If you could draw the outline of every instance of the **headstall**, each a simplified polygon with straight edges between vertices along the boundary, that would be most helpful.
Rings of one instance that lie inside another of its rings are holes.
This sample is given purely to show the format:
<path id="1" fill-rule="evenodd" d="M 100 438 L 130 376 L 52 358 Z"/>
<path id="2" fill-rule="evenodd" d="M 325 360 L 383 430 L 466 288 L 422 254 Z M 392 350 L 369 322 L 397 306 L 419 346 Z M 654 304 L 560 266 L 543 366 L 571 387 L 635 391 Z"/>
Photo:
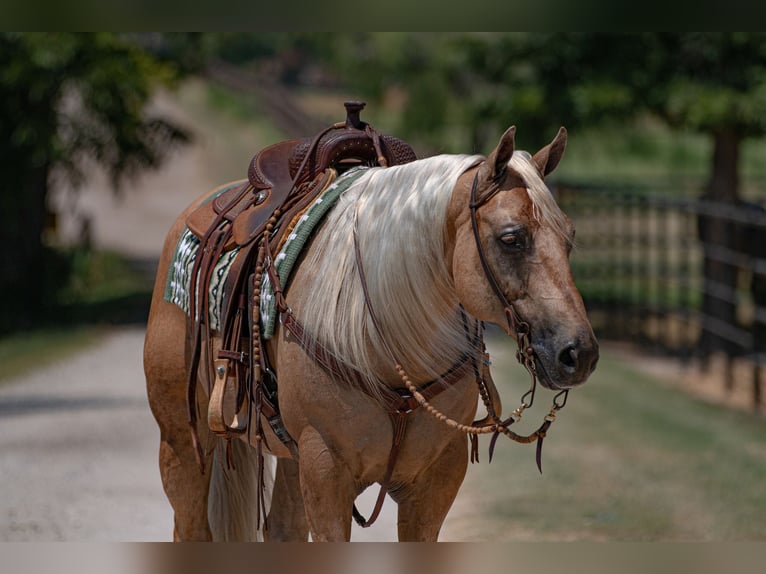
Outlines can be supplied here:
<path id="1" fill-rule="evenodd" d="M 417 403 L 433 416 L 448 426 L 471 436 L 471 462 L 478 462 L 478 434 L 492 434 L 489 449 L 489 458 L 491 462 L 497 439 L 501 433 L 516 442 L 525 444 L 537 441 L 536 462 L 540 473 L 543 440 L 558 412 L 566 405 L 569 390 L 563 390 L 554 396 L 551 408 L 538 429 L 528 435 L 520 435 L 509 429 L 512 424 L 521 419 L 522 413 L 533 404 L 537 387 L 537 374 L 534 351 L 530 343 L 530 326 L 519 315 L 502 290 L 490 266 L 480 239 L 477 216 L 477 210 L 499 191 L 499 184 L 477 201 L 478 171 L 472 184 L 469 208 L 474 237 L 480 260 L 486 277 L 503 307 L 509 326 L 509 332 L 515 333 L 518 346 L 516 357 L 532 377 L 530 388 L 523 394 L 520 406 L 505 420 L 501 420 L 492 403 L 488 384 L 483 373 L 489 364 L 487 352 L 483 351 L 482 365 L 473 355 L 473 368 L 479 392 L 486 409 L 490 423 L 465 425 L 447 416 L 431 405 L 410 379 L 382 334 L 376 314 L 369 297 L 355 224 L 354 235 L 357 265 L 362 283 L 366 305 L 374 326 L 394 364 L 397 373 Z M 480 326 L 476 337 L 483 345 Z M 464 311 L 463 321 L 467 322 Z"/>

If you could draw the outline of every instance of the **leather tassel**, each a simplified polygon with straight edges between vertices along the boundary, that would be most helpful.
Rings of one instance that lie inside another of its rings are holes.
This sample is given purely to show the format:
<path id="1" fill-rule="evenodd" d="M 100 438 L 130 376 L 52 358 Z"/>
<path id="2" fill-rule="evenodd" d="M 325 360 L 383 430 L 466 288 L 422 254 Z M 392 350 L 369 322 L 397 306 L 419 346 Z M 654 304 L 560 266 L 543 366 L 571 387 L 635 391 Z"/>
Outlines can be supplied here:
<path id="1" fill-rule="evenodd" d="M 355 504 L 352 511 L 352 515 L 356 523 L 361 527 L 365 527 L 365 525 L 367 521 L 357 508 Z"/>
<path id="2" fill-rule="evenodd" d="M 479 463 L 478 435 L 474 434 L 469 435 L 471 444 L 470 457 L 470 461 L 473 465 L 473 463 Z"/>
<path id="3" fill-rule="evenodd" d="M 542 455 L 542 451 L 543 441 L 545 437 L 545 434 L 538 434 L 538 437 L 536 451 L 536 461 L 539 472 L 542 474 L 541 459 Z"/>
<path id="4" fill-rule="evenodd" d="M 260 530 L 261 526 L 263 502 L 263 470 L 264 462 L 262 450 L 261 438 L 260 434 L 256 436 L 256 449 L 257 471 L 257 490 L 256 513 L 256 528 Z"/>
<path id="5" fill-rule="evenodd" d="M 200 471 L 201 475 L 205 475 L 206 469 L 205 458 L 204 451 L 200 442 L 195 422 L 191 421 L 189 422 L 192 443 L 195 455 Z"/>
<path id="6" fill-rule="evenodd" d="M 236 469 L 233 458 L 232 443 L 231 439 L 226 439 L 226 453 L 227 467 L 229 470 L 236 471 Z"/>
<path id="7" fill-rule="evenodd" d="M 495 431 L 492 436 L 489 446 L 489 463 L 493 462 L 492 461 L 494 451 L 497 439 L 498 438 L 500 433 L 499 431 Z"/>

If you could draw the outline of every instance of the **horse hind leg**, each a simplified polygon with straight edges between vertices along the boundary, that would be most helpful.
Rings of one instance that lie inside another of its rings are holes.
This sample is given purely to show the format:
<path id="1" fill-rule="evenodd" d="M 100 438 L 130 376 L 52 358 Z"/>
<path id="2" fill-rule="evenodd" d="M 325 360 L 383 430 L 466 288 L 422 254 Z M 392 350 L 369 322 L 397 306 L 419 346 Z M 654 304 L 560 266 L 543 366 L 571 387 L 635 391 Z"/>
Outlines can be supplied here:
<path id="1" fill-rule="evenodd" d="M 300 470 L 298 462 L 291 459 L 279 458 L 277 464 L 275 481 L 268 521 L 268 529 L 265 537 L 267 541 L 292 541 L 303 542 L 308 540 L 309 528 L 300 487 Z"/>
<path id="2" fill-rule="evenodd" d="M 210 475 L 210 460 L 206 466 L 206 472 L 202 473 L 196 459 L 188 426 L 186 400 L 186 374 L 184 342 L 186 338 L 186 320 L 182 311 L 173 305 L 164 301 L 156 288 L 148 323 L 144 349 L 144 366 L 149 404 L 160 430 L 159 466 L 163 487 L 174 512 L 174 540 L 202 541 L 211 539 L 207 513 L 208 487 Z M 199 430 L 201 443 L 206 445 L 207 437 L 206 428 L 201 424 Z"/>

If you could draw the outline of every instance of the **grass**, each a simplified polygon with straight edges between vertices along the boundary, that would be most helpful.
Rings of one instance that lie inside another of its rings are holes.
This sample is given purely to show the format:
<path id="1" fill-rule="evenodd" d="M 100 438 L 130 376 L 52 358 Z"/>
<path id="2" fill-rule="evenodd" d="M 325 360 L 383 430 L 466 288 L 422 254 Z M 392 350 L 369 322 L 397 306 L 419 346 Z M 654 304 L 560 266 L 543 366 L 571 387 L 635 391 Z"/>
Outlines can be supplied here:
<path id="1" fill-rule="evenodd" d="M 0 362 L 3 366 L 0 376 L 0 384 L 13 378 L 35 369 L 51 364 L 68 357 L 84 349 L 98 341 L 104 329 L 91 326 L 80 326 L 73 328 L 51 328 L 19 333 L 0 339 Z"/>
<path id="2" fill-rule="evenodd" d="M 145 273 L 133 267 L 125 258 L 110 252 L 75 250 L 59 254 L 62 260 L 67 261 L 66 266 L 71 272 L 67 285 L 61 289 L 44 315 L 36 320 L 33 325 L 26 325 L 0 337 L 0 383 L 40 367 L 66 358 L 85 349 L 100 339 L 105 329 L 122 324 L 144 324 L 147 316 L 151 294 L 152 282 Z"/>
<path id="3" fill-rule="evenodd" d="M 712 136 L 685 130 L 672 130 L 656 121 L 644 118 L 631 125 L 621 126 L 606 125 L 587 129 L 578 128 L 569 132 L 567 151 L 552 179 L 571 183 L 650 186 L 660 184 L 665 193 L 671 191 L 695 196 L 701 193 L 710 176 L 712 152 Z M 766 169 L 762 160 L 766 152 L 766 141 L 762 138 L 749 138 L 742 144 L 741 170 L 742 196 L 749 198 L 763 198 L 766 193 Z"/>
<path id="4" fill-rule="evenodd" d="M 582 389 L 570 393 L 569 402 L 550 431 L 544 449 L 542 477 L 534 464 L 534 448 L 500 441 L 492 465 L 487 465 L 484 451 L 481 465 L 471 467 L 453 515 L 455 530 L 469 533 L 471 540 L 749 541 L 766 539 L 766 426 L 757 417 L 697 400 L 613 358 L 606 349 L 591 381 Z M 500 390 L 510 412 L 526 384 L 526 374 L 513 365 L 510 352 L 505 357 L 493 352 L 495 380 L 502 381 L 511 376 L 517 382 Z M 533 430 L 548 408 L 549 393 L 537 398 L 535 414 L 527 414 L 519 424 Z M 510 342 L 493 340 L 490 347 L 496 351 Z"/>

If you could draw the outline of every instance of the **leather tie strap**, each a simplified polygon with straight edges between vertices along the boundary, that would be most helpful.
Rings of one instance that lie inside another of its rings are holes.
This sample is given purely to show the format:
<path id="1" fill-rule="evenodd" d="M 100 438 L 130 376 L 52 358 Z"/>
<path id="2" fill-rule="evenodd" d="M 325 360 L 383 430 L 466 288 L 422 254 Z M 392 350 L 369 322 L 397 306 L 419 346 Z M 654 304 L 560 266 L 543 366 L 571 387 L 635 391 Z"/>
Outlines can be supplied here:
<path id="1" fill-rule="evenodd" d="M 382 509 L 386 496 L 390 489 L 392 476 L 396 461 L 398 457 L 400 446 L 406 432 L 408 420 L 408 412 L 399 412 L 392 415 L 393 435 L 392 447 L 390 452 L 385 475 L 383 480 L 372 512 L 369 518 L 365 520 L 354 504 L 352 512 L 353 517 L 359 526 L 366 528 L 372 525 L 377 519 Z"/>

